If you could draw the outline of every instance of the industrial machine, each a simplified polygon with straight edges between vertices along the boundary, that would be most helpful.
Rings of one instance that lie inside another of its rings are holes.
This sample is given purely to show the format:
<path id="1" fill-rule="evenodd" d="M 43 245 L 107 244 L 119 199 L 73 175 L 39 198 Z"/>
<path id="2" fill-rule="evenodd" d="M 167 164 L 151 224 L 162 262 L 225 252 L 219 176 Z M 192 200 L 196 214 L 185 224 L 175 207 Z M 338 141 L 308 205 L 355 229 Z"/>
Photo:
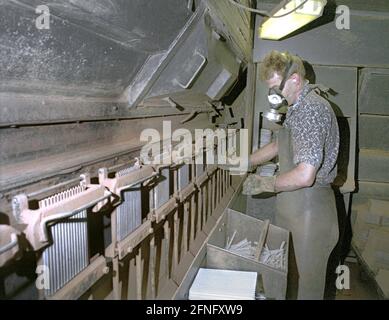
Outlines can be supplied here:
<path id="1" fill-rule="evenodd" d="M 242 179 L 232 178 L 227 171 L 220 171 L 214 162 L 195 163 L 195 157 L 205 157 L 207 148 L 213 152 L 218 143 L 196 150 L 196 154 L 179 162 L 152 166 L 139 161 L 142 147 L 148 142 L 140 140 L 142 133 L 149 129 L 159 130 L 162 142 L 162 126 L 168 123 L 172 132 L 185 128 L 194 138 L 188 142 L 194 145 L 195 129 L 239 129 L 244 127 L 244 117 L 250 96 L 242 85 L 246 80 L 252 45 L 252 16 L 231 5 L 214 1 L 139 1 L 85 1 L 73 2 L 59 1 L 9 1 L 0 3 L 1 63 L 1 130 L 0 297 L 8 299 L 171 299 L 191 264 Z M 227 21 L 225 16 L 234 15 L 234 21 Z"/>
<path id="2" fill-rule="evenodd" d="M 269 90 L 258 80 L 258 66 L 265 53 L 273 49 L 290 51 L 301 56 L 310 63 L 309 75 L 311 82 L 324 84 L 332 89 L 327 97 L 336 112 L 341 132 L 341 150 L 337 180 L 338 196 L 345 218 L 344 231 L 348 217 L 353 221 L 357 211 L 376 200 L 389 200 L 388 141 L 382 138 L 388 134 L 387 92 L 389 44 L 381 33 L 389 24 L 387 4 L 376 4 L 376 10 L 367 8 L 364 1 L 315 1 L 321 5 L 311 27 L 295 31 L 278 41 L 260 37 L 265 20 L 262 12 L 271 12 L 281 1 L 224 0 L 81 0 L 77 1 L 9 0 L 0 3 L 0 299 L 187 299 L 190 285 L 200 267 L 235 269 L 259 273 L 263 298 L 287 299 L 287 257 L 280 268 L 269 266 L 259 260 L 267 244 L 289 253 L 288 231 L 274 225 L 275 197 L 247 197 L 240 194 L 245 175 L 234 175 L 218 166 L 221 155 L 239 154 L 241 136 L 247 138 L 250 153 L 275 138 L 279 126 L 269 120 Z M 244 223 L 250 226 L 247 237 L 260 243 L 256 260 L 243 258 L 226 250 L 235 230 L 241 229 Z M 341 4 L 351 6 L 352 29 L 339 29 L 336 20 Z M 166 161 L 166 145 L 177 149 L 180 144 L 189 147 L 192 155 L 180 154 L 175 161 Z M 265 174 L 274 174 L 277 167 L 276 161 L 260 169 Z M 148 163 L 146 157 L 151 149 L 159 162 Z M 382 279 L 386 267 L 381 263 L 374 271 Z M 303 11 L 298 3 L 300 14 L 307 14 L 308 6 Z M 215 135 L 205 141 L 210 133 Z"/>

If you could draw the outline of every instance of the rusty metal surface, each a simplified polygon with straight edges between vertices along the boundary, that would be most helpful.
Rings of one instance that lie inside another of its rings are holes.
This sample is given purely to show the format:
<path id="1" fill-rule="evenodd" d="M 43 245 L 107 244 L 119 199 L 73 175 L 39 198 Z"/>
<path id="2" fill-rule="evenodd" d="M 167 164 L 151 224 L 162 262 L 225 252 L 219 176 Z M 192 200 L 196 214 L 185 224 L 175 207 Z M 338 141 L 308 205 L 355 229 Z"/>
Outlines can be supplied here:
<path id="1" fill-rule="evenodd" d="M 153 118 L 144 121 L 132 120 L 97 122 L 34 127 L 0 129 L 0 142 L 2 150 L 0 158 L 1 165 L 0 172 L 0 190 L 4 191 L 27 183 L 36 182 L 44 178 L 46 179 L 55 175 L 76 172 L 84 167 L 138 151 L 143 143 L 138 140 L 143 129 L 151 127 L 162 131 L 162 122 L 160 118 Z M 187 126 L 187 128 L 199 128 L 210 127 L 207 115 L 200 115 Z M 164 117 L 166 121 L 172 121 L 172 129 L 179 127 L 183 116 Z"/>

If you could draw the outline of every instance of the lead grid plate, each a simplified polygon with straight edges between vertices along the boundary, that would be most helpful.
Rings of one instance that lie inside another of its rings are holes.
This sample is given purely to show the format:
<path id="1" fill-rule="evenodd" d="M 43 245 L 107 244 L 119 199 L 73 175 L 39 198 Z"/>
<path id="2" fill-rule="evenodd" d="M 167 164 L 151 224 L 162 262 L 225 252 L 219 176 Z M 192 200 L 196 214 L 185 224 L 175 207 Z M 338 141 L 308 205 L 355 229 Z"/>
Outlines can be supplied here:
<path id="1" fill-rule="evenodd" d="M 52 244 L 42 252 L 42 262 L 48 268 L 49 282 L 49 288 L 44 290 L 46 296 L 52 296 L 78 274 L 88 266 L 88 249 L 87 226 L 87 210 L 83 210 L 73 216 L 50 227 L 49 229 L 52 239 Z M 40 207 L 46 207 L 64 200 L 85 190 L 85 186 L 78 186 L 45 199 L 39 202 Z"/>

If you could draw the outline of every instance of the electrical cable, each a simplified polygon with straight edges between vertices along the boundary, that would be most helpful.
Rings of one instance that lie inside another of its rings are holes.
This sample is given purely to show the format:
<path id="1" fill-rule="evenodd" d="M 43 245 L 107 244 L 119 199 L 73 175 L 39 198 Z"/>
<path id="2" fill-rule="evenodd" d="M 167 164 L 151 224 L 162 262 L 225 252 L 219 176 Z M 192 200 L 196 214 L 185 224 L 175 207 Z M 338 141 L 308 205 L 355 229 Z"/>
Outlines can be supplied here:
<path id="1" fill-rule="evenodd" d="M 229 2 L 235 6 L 253 13 L 259 14 L 259 15 L 271 18 L 281 18 L 286 16 L 294 12 L 304 6 L 309 0 L 306 0 L 302 2 L 302 3 L 292 10 L 284 14 L 276 16 L 271 16 L 268 12 L 259 10 L 252 8 L 251 8 L 240 3 L 236 2 L 236 0 L 228 0 Z"/>
<path id="2" fill-rule="evenodd" d="M 271 16 L 271 18 L 281 18 L 286 16 L 296 11 L 304 6 L 309 0 L 306 0 L 302 2 L 302 3 L 292 10 L 284 14 L 276 16 Z"/>
<path id="3" fill-rule="evenodd" d="M 250 12 L 255 13 L 260 15 L 269 17 L 269 13 L 265 11 L 262 11 L 252 8 L 246 6 L 233 0 L 228 0 L 231 4 L 242 9 L 246 10 Z"/>

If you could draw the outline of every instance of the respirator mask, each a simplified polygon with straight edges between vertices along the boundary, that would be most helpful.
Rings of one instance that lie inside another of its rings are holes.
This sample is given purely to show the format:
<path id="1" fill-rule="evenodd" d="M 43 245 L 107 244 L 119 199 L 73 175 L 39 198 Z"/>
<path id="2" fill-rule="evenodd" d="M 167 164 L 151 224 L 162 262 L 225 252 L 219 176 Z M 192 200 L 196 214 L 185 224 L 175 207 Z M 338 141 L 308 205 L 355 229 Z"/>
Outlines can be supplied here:
<path id="1" fill-rule="evenodd" d="M 285 97 L 283 96 L 282 91 L 284 88 L 286 82 L 290 77 L 293 73 L 293 68 L 294 64 L 292 58 L 288 63 L 288 64 L 282 77 L 282 81 L 279 86 L 275 86 L 269 89 L 268 99 L 270 106 L 270 110 L 266 112 L 263 116 L 267 119 L 272 122 L 280 122 L 282 118 L 282 114 L 278 112 L 283 106 L 288 106 L 288 103 Z"/>

